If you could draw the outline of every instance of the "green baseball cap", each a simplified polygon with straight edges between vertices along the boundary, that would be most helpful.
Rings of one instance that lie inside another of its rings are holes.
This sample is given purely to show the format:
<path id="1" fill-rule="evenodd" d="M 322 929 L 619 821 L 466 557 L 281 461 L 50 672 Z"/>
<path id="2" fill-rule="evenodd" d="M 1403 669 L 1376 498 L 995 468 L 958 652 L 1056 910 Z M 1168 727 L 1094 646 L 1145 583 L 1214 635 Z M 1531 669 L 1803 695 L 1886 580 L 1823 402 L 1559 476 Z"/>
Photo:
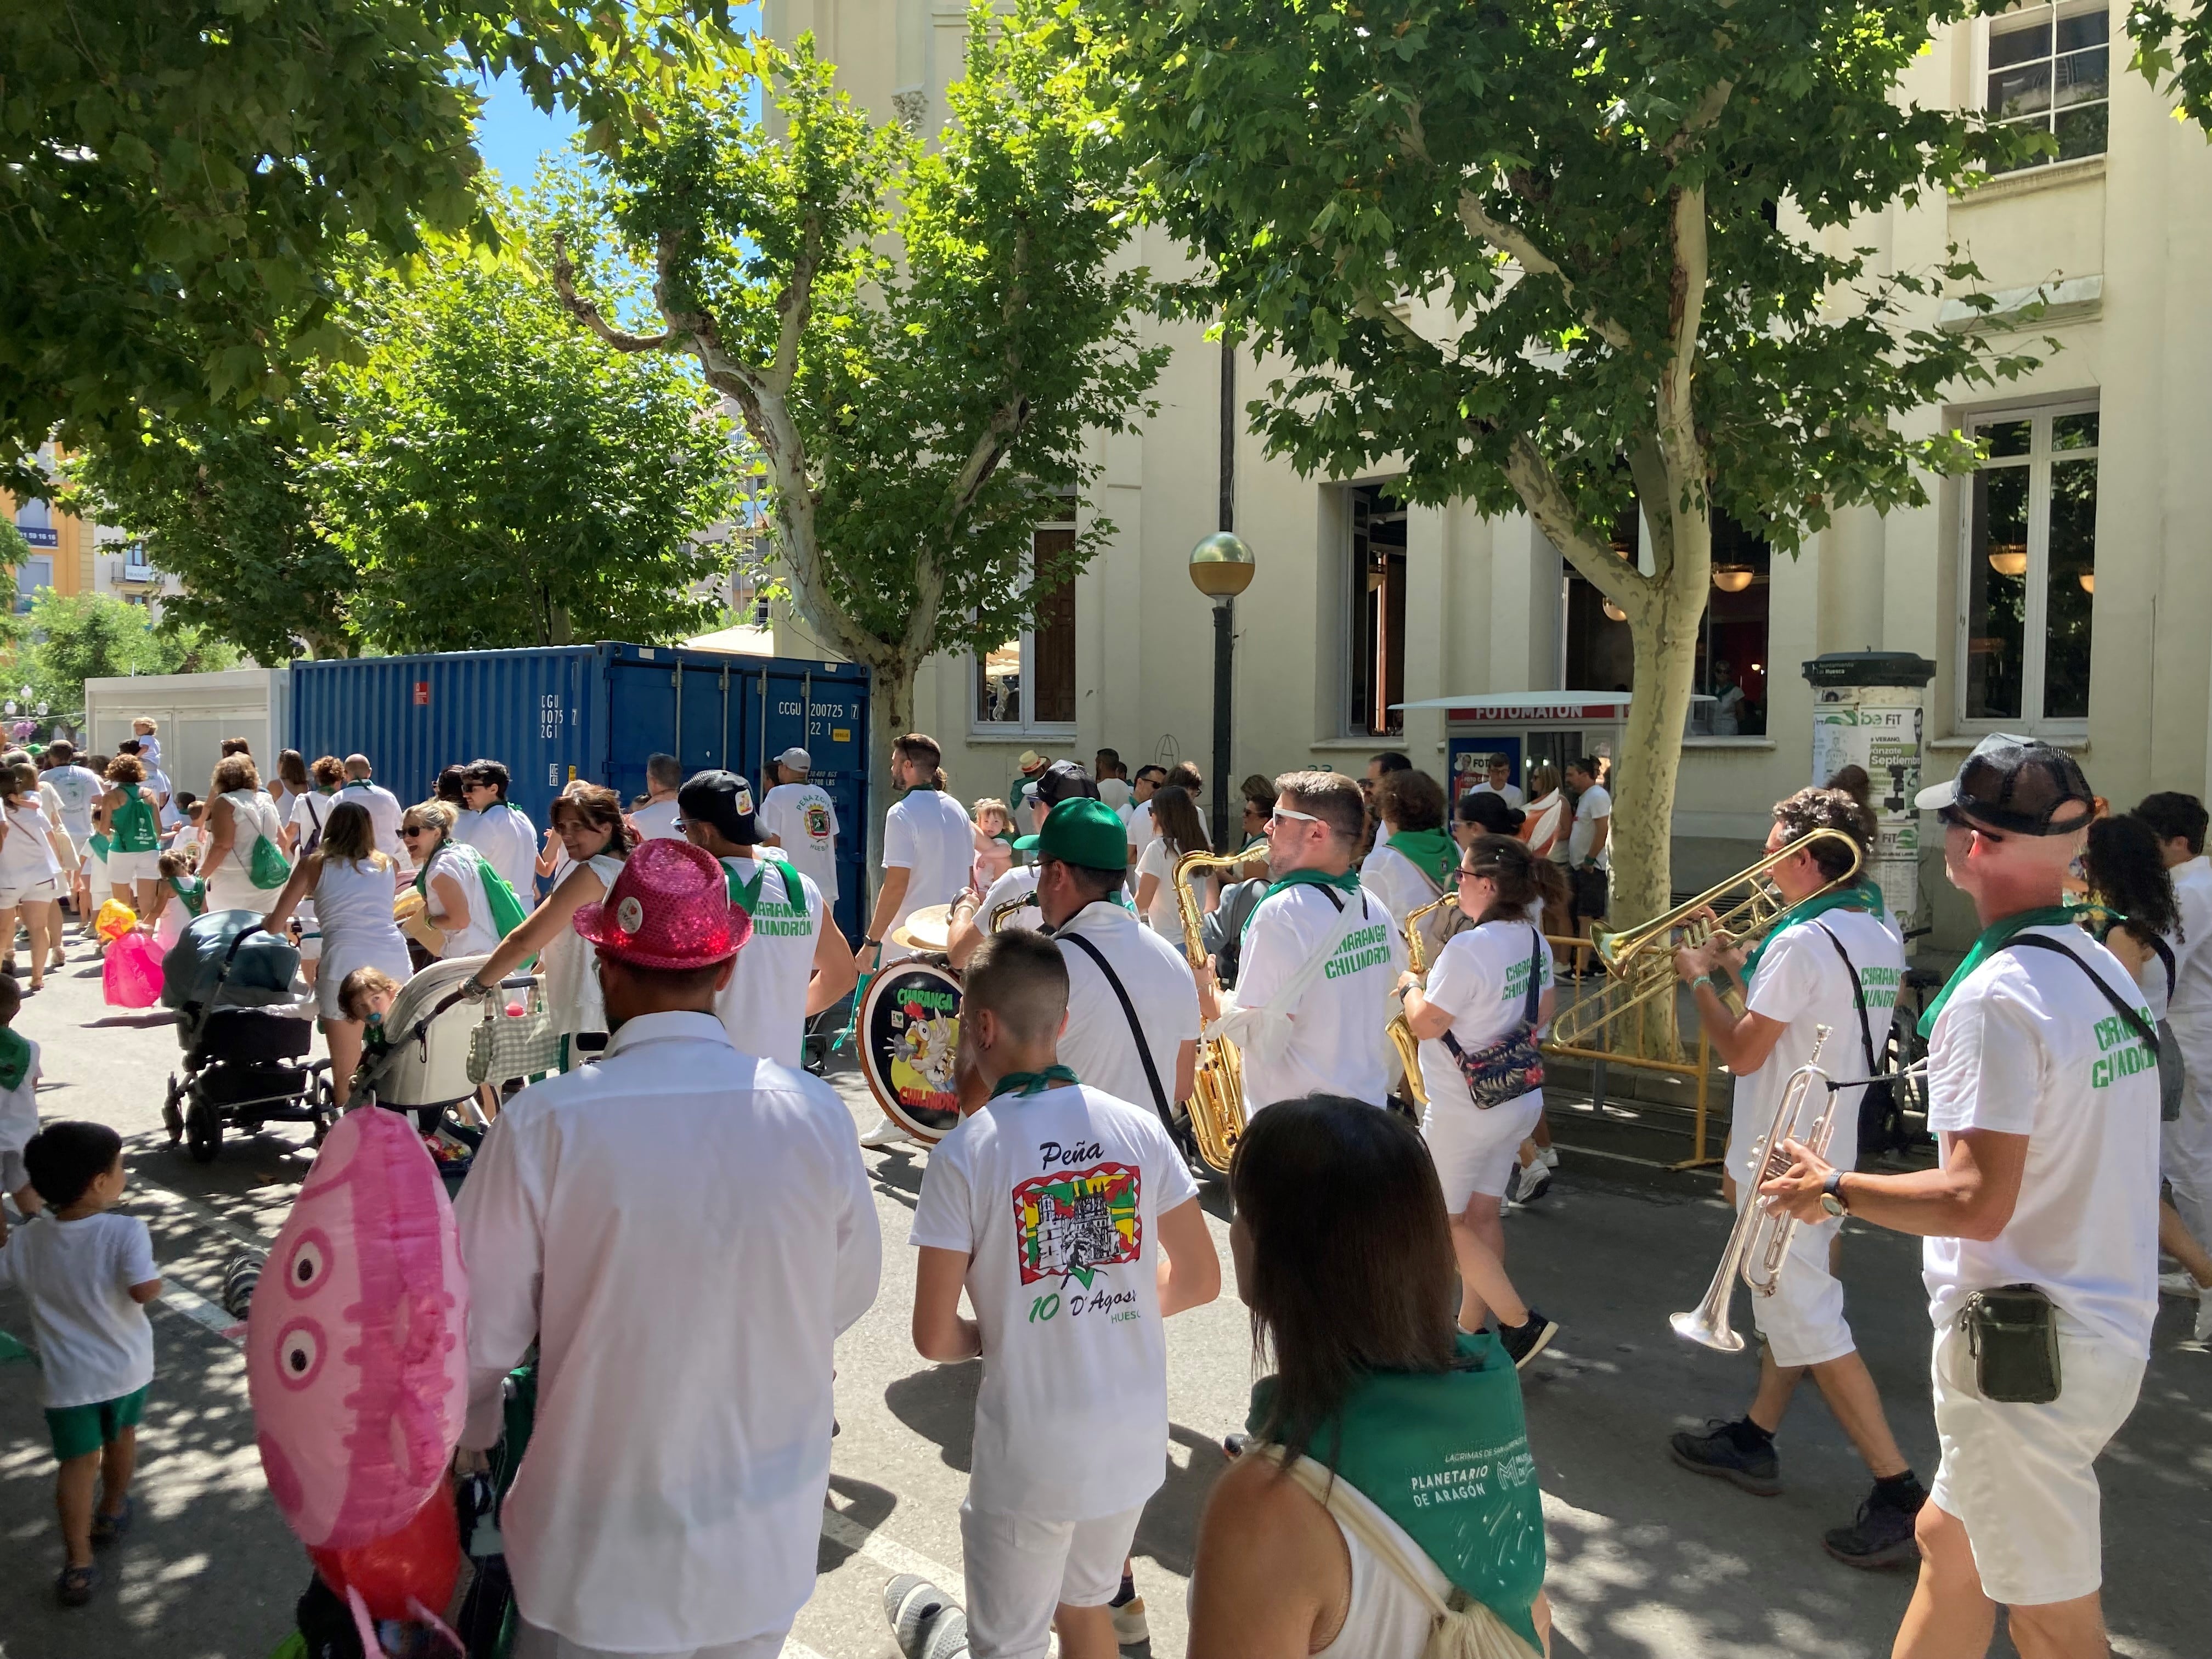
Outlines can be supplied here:
<path id="1" fill-rule="evenodd" d="M 1016 849 L 1090 869 L 1126 870 L 1127 860 L 1127 829 L 1114 809 L 1099 799 L 1079 797 L 1063 800 L 1053 807 L 1040 833 L 1019 838 L 1013 843 Z"/>

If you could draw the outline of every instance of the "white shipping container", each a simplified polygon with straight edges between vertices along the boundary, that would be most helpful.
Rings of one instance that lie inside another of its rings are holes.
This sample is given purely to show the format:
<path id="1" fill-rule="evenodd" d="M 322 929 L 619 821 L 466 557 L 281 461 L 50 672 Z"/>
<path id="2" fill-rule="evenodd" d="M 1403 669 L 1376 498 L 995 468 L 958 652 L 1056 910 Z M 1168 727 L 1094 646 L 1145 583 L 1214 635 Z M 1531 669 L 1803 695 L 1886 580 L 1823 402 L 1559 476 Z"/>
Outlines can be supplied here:
<path id="1" fill-rule="evenodd" d="M 94 678 L 85 681 L 85 742 L 91 752 L 112 756 L 118 743 L 133 736 L 132 721 L 143 715 L 156 721 L 162 766 L 174 789 L 205 797 L 223 738 L 244 738 L 265 781 L 273 775 L 276 756 L 286 744 L 290 722 L 290 672 L 289 668 L 250 668 L 206 673 Z"/>

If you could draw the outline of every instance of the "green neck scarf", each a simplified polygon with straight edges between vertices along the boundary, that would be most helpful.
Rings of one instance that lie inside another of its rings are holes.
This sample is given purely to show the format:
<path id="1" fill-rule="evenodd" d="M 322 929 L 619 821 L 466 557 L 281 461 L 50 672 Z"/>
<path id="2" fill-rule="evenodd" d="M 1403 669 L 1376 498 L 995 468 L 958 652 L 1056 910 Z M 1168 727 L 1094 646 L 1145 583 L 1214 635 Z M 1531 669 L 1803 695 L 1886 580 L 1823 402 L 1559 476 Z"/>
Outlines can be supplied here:
<path id="1" fill-rule="evenodd" d="M 1448 833 L 1441 830 L 1393 831 L 1387 848 L 1401 854 L 1440 886 L 1449 887 L 1450 881 L 1449 872 L 1457 861 L 1460 852 L 1456 843 Z"/>
<path id="2" fill-rule="evenodd" d="M 1080 1081 L 1074 1072 L 1063 1065 L 1053 1064 L 1036 1073 L 1023 1072 L 1006 1073 L 993 1087 L 993 1099 L 1013 1093 L 1024 1098 L 1041 1093 L 1054 1082 L 1077 1085 Z"/>
<path id="3" fill-rule="evenodd" d="M 1350 871 L 1334 876 L 1312 868 L 1294 871 L 1272 882 L 1265 896 L 1270 898 L 1292 887 L 1304 885 L 1328 887 L 1347 894 L 1358 893 L 1360 884 L 1357 873 Z"/>
<path id="4" fill-rule="evenodd" d="M 721 860 L 725 871 L 729 902 L 750 916 L 756 913 L 765 873 L 775 860 L 757 858 L 755 872 L 750 880 L 741 880 L 731 859 Z M 787 879 L 780 871 L 779 878 L 787 903 L 795 904 L 799 902 Z"/>
<path id="5" fill-rule="evenodd" d="M 2028 928 L 2039 927 L 2065 927 L 2075 921 L 2078 914 L 2075 907 L 2056 905 L 2031 909 L 2001 920 L 1987 927 L 1976 939 L 1960 964 L 1921 1017 L 1917 1029 L 1923 1038 L 1930 1036 L 1939 1016 L 1958 987 L 1977 968 L 2006 945 L 2015 936 Z"/>
<path id="6" fill-rule="evenodd" d="M 1455 1366 L 1440 1373 L 1369 1371 L 1358 1379 L 1337 1414 L 1317 1426 L 1308 1451 L 1396 1522 L 1460 1591 L 1490 1607 L 1528 1644 L 1531 1658 L 1540 1653 L 1531 1606 L 1541 1587 L 1547 1559 L 1537 1473 L 1529 1449 L 1518 1376 L 1495 1335 L 1459 1334 Z M 1274 1378 L 1255 1385 L 1247 1427 L 1255 1437 L 1269 1434 Z"/>
<path id="7" fill-rule="evenodd" d="M 0 1090 L 12 1091 L 22 1086 L 33 1059 L 33 1044 L 10 1028 L 0 1027 Z"/>
<path id="8" fill-rule="evenodd" d="M 1821 893 L 1792 905 L 1784 911 L 1747 957 L 1742 968 L 1742 978 L 1747 986 L 1766 950 L 1789 927 L 1834 909 L 1846 908 L 1868 910 L 1880 915 L 1886 900 L 1870 878 L 1863 876 L 1851 885 Z"/>

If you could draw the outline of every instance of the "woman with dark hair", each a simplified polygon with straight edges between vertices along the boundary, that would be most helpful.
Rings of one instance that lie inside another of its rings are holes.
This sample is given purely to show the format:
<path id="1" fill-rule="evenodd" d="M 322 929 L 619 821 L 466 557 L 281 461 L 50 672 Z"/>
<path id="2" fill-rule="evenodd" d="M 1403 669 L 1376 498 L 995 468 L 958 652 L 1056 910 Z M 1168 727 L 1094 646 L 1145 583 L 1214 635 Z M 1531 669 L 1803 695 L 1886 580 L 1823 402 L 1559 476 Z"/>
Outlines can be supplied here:
<path id="1" fill-rule="evenodd" d="M 307 762 L 300 751 L 293 749 L 284 749 L 279 755 L 276 764 L 276 787 L 269 791 L 280 825 L 289 826 L 294 805 L 297 799 L 312 791 L 314 787 Z"/>
<path id="2" fill-rule="evenodd" d="M 2089 824 L 2081 866 L 2092 902 L 2082 908 L 2082 921 L 2133 974 L 2157 1026 L 2162 1094 L 2178 1098 L 2182 1056 L 2179 1041 L 2166 1021 L 2179 950 L 2186 943 L 2179 907 L 2157 830 L 2132 814 L 2096 819 Z M 2174 1208 L 2161 1197 L 2159 1215 L 2159 1248 L 2179 1261 L 2199 1297 L 2195 1340 L 2212 1340 L 2212 1254 L 2197 1241 Z M 2170 1067 L 2177 1085 L 2166 1087 Z"/>
<path id="3" fill-rule="evenodd" d="M 1136 901 L 1139 914 L 1154 930 L 1174 940 L 1182 936 L 1171 878 L 1174 863 L 1185 854 L 1209 851 L 1204 823 L 1188 787 L 1168 784 L 1155 791 L 1150 803 L 1156 833 L 1146 844 L 1138 863 Z"/>
<path id="4" fill-rule="evenodd" d="M 1452 1620 L 1479 1624 L 1497 1644 L 1514 1638 L 1534 1656 L 1549 1641 L 1540 1504 L 1514 1367 L 1494 1339 L 1454 1329 L 1452 1244 L 1436 1174 L 1419 1135 L 1401 1119 L 1362 1103 L 1317 1095 L 1274 1104 L 1252 1117 L 1232 1165 L 1231 1242 L 1238 1293 L 1249 1308 L 1255 1359 L 1275 1367 L 1254 1389 L 1247 1451 L 1215 1485 L 1200 1524 L 1191 1586 L 1191 1653 L 1271 1659 L 1416 1659 L 1427 1650 L 1440 1603 L 1461 1591 L 1469 1605 Z M 1479 1467 L 1498 1477 L 1479 1484 L 1466 1477 Z"/>
<path id="5" fill-rule="evenodd" d="M 283 938 L 295 907 L 311 896 L 320 942 L 314 988 L 331 1061 L 331 1082 L 336 1104 L 345 1105 L 364 1043 L 364 1021 L 349 1017 L 340 997 L 347 975 L 362 968 L 376 968 L 403 984 L 413 971 L 406 943 L 392 918 L 392 860 L 375 849 L 374 822 L 364 805 L 348 801 L 331 809 L 316 849 L 300 859 L 262 922 L 270 933 Z"/>
<path id="6" fill-rule="evenodd" d="M 617 793 L 601 786 L 575 784 L 557 797 L 550 811 L 551 825 L 569 860 L 567 872 L 544 902 L 500 943 L 477 974 L 471 988 L 489 995 L 501 979 L 533 955 L 542 957 L 545 1001 L 563 1038 L 563 1070 L 580 1061 L 575 1038 L 586 1033 L 605 1034 L 608 1025 L 589 946 L 570 925 L 579 906 L 602 902 L 619 875 L 632 843 Z"/>
<path id="7" fill-rule="evenodd" d="M 1872 798 L 1872 784 L 1870 776 L 1865 768 L 1852 763 L 1841 768 L 1828 779 L 1825 787 L 1850 795 L 1862 805 L 1871 810 Z"/>
<path id="8" fill-rule="evenodd" d="M 453 764 L 441 769 L 434 784 L 433 799 L 444 802 L 454 809 L 458 823 L 459 816 L 468 811 L 465 793 L 465 766 Z"/>
<path id="9" fill-rule="evenodd" d="M 1455 811 L 1454 836 L 1462 848 L 1480 835 L 1488 834 L 1518 837 L 1528 814 L 1510 805 L 1502 796 L 1487 790 L 1480 792 L 1471 791 L 1462 793 Z"/>
<path id="10" fill-rule="evenodd" d="M 1376 786 L 1370 802 L 1375 815 L 1388 830 L 1360 864 L 1360 882 L 1382 902 L 1401 930 L 1412 912 L 1442 897 L 1450 888 L 1460 851 L 1445 824 L 1445 800 L 1442 787 L 1426 773 L 1409 768 L 1384 773 Z M 1450 931 L 1448 925 L 1425 926 L 1431 954 Z"/>
<path id="11" fill-rule="evenodd" d="M 1462 1273 L 1461 1326 L 1473 1331 L 1494 1310 L 1501 1336 L 1517 1364 L 1524 1364 L 1550 1340 L 1558 1326 L 1523 1302 L 1505 1273 L 1501 1206 L 1522 1146 L 1543 1115 L 1540 1085 L 1500 1102 L 1477 1102 L 1462 1062 L 1510 1058 L 1504 1045 L 1536 1037 L 1553 1015 L 1553 963 L 1534 917 L 1565 883 L 1559 869 L 1510 836 L 1480 836 L 1468 849 L 1456 876 L 1460 907 L 1475 925 L 1449 940 L 1430 969 L 1425 988 L 1409 972 L 1400 981 L 1407 1024 L 1420 1042 L 1420 1062 L 1430 1103 L 1422 1127 L 1442 1183 Z"/>

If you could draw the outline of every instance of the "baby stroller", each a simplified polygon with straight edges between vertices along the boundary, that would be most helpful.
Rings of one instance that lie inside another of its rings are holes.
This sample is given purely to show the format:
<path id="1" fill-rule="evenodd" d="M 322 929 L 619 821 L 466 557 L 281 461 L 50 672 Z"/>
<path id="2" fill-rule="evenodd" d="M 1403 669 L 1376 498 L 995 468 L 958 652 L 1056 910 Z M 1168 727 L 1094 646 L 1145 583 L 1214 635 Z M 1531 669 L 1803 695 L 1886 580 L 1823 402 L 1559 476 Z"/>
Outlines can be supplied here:
<path id="1" fill-rule="evenodd" d="M 297 984 L 298 952 L 289 942 L 268 933 L 251 911 L 211 913 L 193 921 L 164 959 L 163 1003 L 177 1011 L 185 1072 L 169 1077 L 162 1115 L 173 1148 L 181 1143 L 196 1162 L 209 1163 L 217 1156 L 226 1125 L 250 1135 L 270 1121 L 312 1123 L 319 1140 L 335 1115 L 326 1060 L 308 1060 L 314 1037 L 314 1000 Z"/>

